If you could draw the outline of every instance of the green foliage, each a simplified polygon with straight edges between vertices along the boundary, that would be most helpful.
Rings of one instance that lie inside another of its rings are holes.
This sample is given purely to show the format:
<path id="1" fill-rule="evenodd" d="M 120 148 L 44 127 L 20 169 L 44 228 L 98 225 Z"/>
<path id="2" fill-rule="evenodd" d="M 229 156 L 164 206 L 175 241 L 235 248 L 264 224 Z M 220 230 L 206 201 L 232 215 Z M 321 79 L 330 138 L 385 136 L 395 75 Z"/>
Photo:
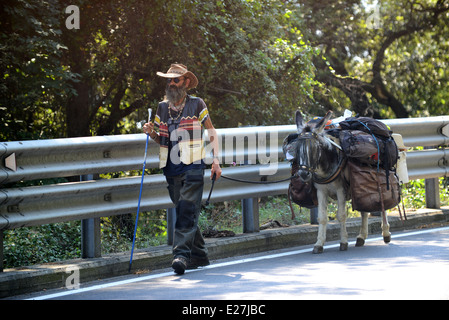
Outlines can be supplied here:
<path id="1" fill-rule="evenodd" d="M 2 72 L 0 76 L 0 140 L 49 138 L 62 136 L 64 116 L 61 104 L 66 97 L 73 91 L 69 81 L 77 81 L 77 75 L 70 71 L 70 66 L 61 64 L 61 59 L 67 48 L 62 45 L 60 39 L 62 32 L 59 18 L 61 7 L 59 1 L 53 0 L 43 2 L 19 0 L 2 2 L 2 8 L 0 12 L 0 68 Z"/>
<path id="2" fill-rule="evenodd" d="M 101 224 L 102 254 L 129 251 L 131 250 L 135 224 L 135 214 L 130 214 L 128 215 L 124 215 L 102 218 Z M 167 227 L 165 210 L 154 210 L 156 211 L 142 212 L 139 215 L 138 228 L 136 234 L 135 248 L 146 248 L 159 245 L 166 243 L 167 233 Z"/>
<path id="3" fill-rule="evenodd" d="M 164 82 L 155 75 L 155 71 L 165 71 L 173 61 L 185 63 L 198 77 L 201 83 L 192 93 L 205 99 L 216 126 L 225 127 L 291 123 L 295 109 L 301 108 L 307 113 L 318 115 L 330 109 L 340 112 L 349 107 L 361 113 L 372 107 L 376 115 L 384 117 L 447 114 L 448 54 L 447 23 L 449 4 L 447 0 L 418 2 L 384 0 L 380 1 L 347 0 L 343 1 L 311 1 L 231 0 L 210 1 L 204 0 L 150 0 L 86 1 L 51 0 L 47 1 L 20 0 L 4 2 L 0 13 L 0 64 L 2 71 L 0 79 L 0 140 L 12 140 L 129 133 L 136 132 L 135 123 L 145 118 L 146 108 L 155 107 L 164 94 Z M 65 10 L 70 3 L 80 7 L 81 26 L 79 30 L 65 28 Z"/>
<path id="4" fill-rule="evenodd" d="M 185 63 L 199 78 L 201 84 L 191 93 L 204 97 L 217 127 L 286 123 L 295 109 L 309 102 L 313 90 L 315 69 L 311 58 L 317 53 L 304 39 L 291 18 L 291 11 L 295 5 L 266 0 L 255 1 L 239 0 L 234 1 L 180 0 L 157 1 L 137 0 L 78 2 L 82 24 L 79 30 L 65 28 L 64 8 L 71 3 L 61 0 L 41 2 L 22 0 L 17 2 L 7 2 L 2 10 L 1 51 L 4 72 L 0 89 L 6 95 L 2 102 L 0 115 L 7 129 L 1 131 L 1 140 L 128 133 L 135 130 L 134 122 L 143 120 L 148 106 L 156 107 L 164 92 L 164 82 L 155 75 L 156 71 L 165 71 L 173 61 Z"/>
<path id="5" fill-rule="evenodd" d="M 297 225 L 305 223 L 310 223 L 310 210 L 305 208 L 301 208 L 297 205 L 293 203 L 292 204 L 295 215 L 295 219 L 292 219 L 292 215 L 287 196 L 283 195 L 281 196 L 267 197 L 260 200 L 259 208 L 260 216 L 260 226 L 269 221 L 275 220 L 284 225 Z"/>
<path id="6" fill-rule="evenodd" d="M 80 257 L 80 248 L 81 226 L 80 222 L 70 222 L 66 223 L 45 225 L 37 227 L 28 227 L 4 231 L 4 256 L 6 268 L 23 266 L 69 259 Z"/>
<path id="7" fill-rule="evenodd" d="M 404 202 L 405 207 L 413 209 L 424 208 L 426 207 L 425 190 L 425 179 L 419 179 L 417 180 L 411 180 L 407 185 L 403 187 L 402 191 L 402 195 Z M 448 179 L 446 178 L 439 178 L 440 192 L 440 202 L 441 206 L 445 206 L 449 205 L 449 191 L 447 183 Z"/>
<path id="8" fill-rule="evenodd" d="M 402 189 L 403 191 L 402 195 L 405 202 L 406 208 L 424 208 L 426 203 L 425 202 L 425 183 L 423 178 L 419 180 L 413 180 L 409 182 L 407 187 Z"/>
<path id="9" fill-rule="evenodd" d="M 229 230 L 238 233 L 242 233 L 242 204 L 241 200 L 233 200 L 220 203 L 216 203 L 210 204 L 202 210 L 199 222 L 199 226 L 201 230 L 214 229 L 218 231 L 225 230 Z M 260 225 L 275 220 L 284 225 L 296 225 L 310 222 L 310 215 L 308 209 L 301 209 L 296 204 L 292 203 L 295 213 L 295 219 L 291 219 L 291 210 L 286 195 L 280 196 L 270 196 L 259 199 L 259 221 Z"/>
<path id="10" fill-rule="evenodd" d="M 319 72 L 317 78 L 326 84 L 326 88 L 336 88 L 350 100 L 341 99 L 341 95 L 325 90 L 317 90 L 315 97 L 326 109 L 341 110 L 350 107 L 362 114 L 370 107 L 376 116 L 388 118 L 398 117 L 438 115 L 448 113 L 447 69 L 449 65 L 448 46 L 448 35 L 449 1 L 415 1 L 369 0 L 321 1 L 307 0 L 302 2 L 298 17 L 299 28 L 313 45 L 321 47 L 323 56 L 332 68 L 328 70 L 322 61 L 316 60 Z"/>
<path id="11" fill-rule="evenodd" d="M 4 258 L 5 268 L 19 267 L 43 263 L 81 258 L 81 221 L 71 221 L 71 222 L 59 223 L 33 227 L 27 227 L 4 231 Z M 130 251 L 132 243 L 135 219 L 136 214 L 101 218 L 101 236 L 102 254 Z M 140 213 L 135 248 L 146 248 L 166 243 L 167 236 L 165 210 L 150 211 Z"/>

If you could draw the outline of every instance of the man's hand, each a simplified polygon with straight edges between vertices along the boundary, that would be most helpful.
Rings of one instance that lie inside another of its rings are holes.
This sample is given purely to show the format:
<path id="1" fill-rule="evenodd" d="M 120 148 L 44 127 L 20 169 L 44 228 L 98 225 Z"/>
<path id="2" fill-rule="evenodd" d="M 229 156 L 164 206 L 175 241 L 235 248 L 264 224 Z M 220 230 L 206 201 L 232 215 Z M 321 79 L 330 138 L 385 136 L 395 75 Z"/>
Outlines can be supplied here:
<path id="1" fill-rule="evenodd" d="M 147 134 L 151 134 L 154 130 L 154 123 L 150 122 L 146 123 L 145 123 L 143 127 L 143 132 Z"/>
<path id="2" fill-rule="evenodd" d="M 216 175 L 215 179 L 218 180 L 221 176 L 222 170 L 219 164 L 219 163 L 218 159 L 214 158 L 211 170 L 211 175 L 210 177 L 212 181 L 214 174 Z"/>

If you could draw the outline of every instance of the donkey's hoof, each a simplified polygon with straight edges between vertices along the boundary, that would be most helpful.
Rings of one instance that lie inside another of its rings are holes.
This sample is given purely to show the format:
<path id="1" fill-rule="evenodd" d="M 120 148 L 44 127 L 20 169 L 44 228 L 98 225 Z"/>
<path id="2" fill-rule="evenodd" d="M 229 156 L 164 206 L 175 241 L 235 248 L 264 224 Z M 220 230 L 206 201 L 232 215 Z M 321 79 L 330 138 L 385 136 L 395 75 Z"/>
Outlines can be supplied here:
<path id="1" fill-rule="evenodd" d="M 385 243 L 389 243 L 391 240 L 391 236 L 384 236 L 383 238 Z"/>
<path id="2" fill-rule="evenodd" d="M 313 254 L 318 254 L 323 253 L 323 246 L 314 246 L 313 250 Z"/>
<path id="3" fill-rule="evenodd" d="M 348 249 L 348 243 L 340 243 L 340 251 L 347 251 Z"/>
<path id="4" fill-rule="evenodd" d="M 364 246 L 365 242 L 365 240 L 361 238 L 357 238 L 356 241 L 356 242 L 355 246 L 358 247 Z"/>

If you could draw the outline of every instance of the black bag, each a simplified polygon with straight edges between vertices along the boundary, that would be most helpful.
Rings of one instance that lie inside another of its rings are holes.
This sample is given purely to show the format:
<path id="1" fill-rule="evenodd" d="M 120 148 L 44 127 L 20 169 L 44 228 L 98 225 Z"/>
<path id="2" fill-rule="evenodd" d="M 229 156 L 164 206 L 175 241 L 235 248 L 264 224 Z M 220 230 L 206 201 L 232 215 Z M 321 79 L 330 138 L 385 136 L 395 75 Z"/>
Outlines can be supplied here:
<path id="1" fill-rule="evenodd" d="M 358 118 L 349 118 L 344 121 L 340 122 L 341 131 L 340 134 L 340 140 L 342 148 L 346 155 L 351 158 L 355 158 L 362 163 L 373 165 L 379 165 L 386 170 L 392 169 L 396 164 L 399 156 L 399 152 L 396 144 L 391 135 L 392 133 L 385 124 L 378 120 L 366 117 L 360 117 Z"/>
<path id="2" fill-rule="evenodd" d="M 358 130 L 341 130 L 340 133 L 340 144 L 346 156 L 350 158 L 357 158 L 360 162 L 368 164 L 373 165 L 377 162 L 378 156 L 378 143 L 372 135 L 368 133 Z"/>
<path id="3" fill-rule="evenodd" d="M 288 194 L 289 202 L 292 214 L 292 220 L 295 216 L 291 202 L 292 201 L 302 207 L 313 208 L 318 206 L 317 191 L 313 184 L 313 179 L 307 182 L 302 181 L 296 174 L 298 171 L 299 167 L 297 163 L 292 163 L 292 175 L 293 177 L 290 182 L 288 190 Z"/>
<path id="4" fill-rule="evenodd" d="M 372 118 L 366 117 L 352 117 L 340 122 L 340 126 L 342 130 L 358 130 L 373 134 L 380 137 L 389 138 L 392 132 L 389 129 L 384 123 L 378 120 Z"/>

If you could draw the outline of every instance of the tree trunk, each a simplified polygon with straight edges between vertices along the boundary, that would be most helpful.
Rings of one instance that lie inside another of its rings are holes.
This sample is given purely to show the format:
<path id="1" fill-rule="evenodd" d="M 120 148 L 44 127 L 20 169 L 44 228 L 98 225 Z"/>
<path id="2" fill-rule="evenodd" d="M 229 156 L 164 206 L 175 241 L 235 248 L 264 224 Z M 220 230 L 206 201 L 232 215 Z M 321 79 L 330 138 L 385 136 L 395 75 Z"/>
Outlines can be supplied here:
<path id="1" fill-rule="evenodd" d="M 73 85 L 74 89 L 77 91 L 77 95 L 72 96 L 69 100 L 66 107 L 67 127 L 67 137 L 73 137 L 90 136 L 89 123 L 89 85 L 87 84 L 81 78 L 81 81 Z"/>

